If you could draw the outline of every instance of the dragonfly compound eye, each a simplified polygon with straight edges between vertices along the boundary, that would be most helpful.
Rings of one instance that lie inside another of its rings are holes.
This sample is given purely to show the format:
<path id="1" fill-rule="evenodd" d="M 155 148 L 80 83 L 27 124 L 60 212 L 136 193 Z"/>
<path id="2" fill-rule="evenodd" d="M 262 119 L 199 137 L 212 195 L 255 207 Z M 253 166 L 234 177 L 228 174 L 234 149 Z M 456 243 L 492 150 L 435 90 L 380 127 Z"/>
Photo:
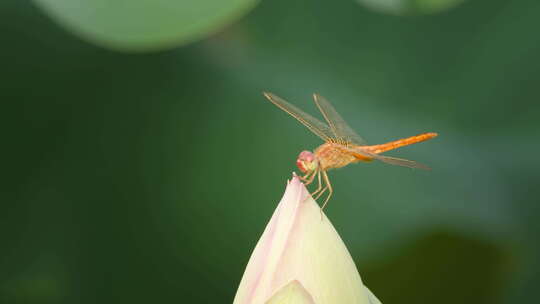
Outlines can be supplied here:
<path id="1" fill-rule="evenodd" d="M 302 151 L 299 155 L 296 162 L 297 166 L 303 173 L 307 173 L 315 169 L 315 164 L 314 162 L 315 158 L 312 152 L 308 151 Z"/>
<path id="2" fill-rule="evenodd" d="M 307 173 L 307 171 L 308 171 L 306 166 L 304 162 L 299 159 L 297 159 L 296 164 L 299 169 L 302 173 Z"/>

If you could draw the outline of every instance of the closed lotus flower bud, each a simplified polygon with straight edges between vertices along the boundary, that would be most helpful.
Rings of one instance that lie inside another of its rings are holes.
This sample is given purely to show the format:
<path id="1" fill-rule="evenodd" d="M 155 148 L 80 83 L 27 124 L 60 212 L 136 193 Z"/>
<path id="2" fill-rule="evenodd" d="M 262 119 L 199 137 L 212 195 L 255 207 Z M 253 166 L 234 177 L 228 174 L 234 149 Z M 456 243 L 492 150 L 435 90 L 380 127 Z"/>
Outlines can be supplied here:
<path id="1" fill-rule="evenodd" d="M 235 297 L 234 304 L 258 304 L 297 303 L 328 304 L 332 303 L 355 304 L 376 304 L 380 302 L 363 284 L 353 261 L 342 240 L 326 216 L 321 219 L 320 209 L 298 177 L 294 176 L 288 184 L 284 195 L 253 252 Z"/>

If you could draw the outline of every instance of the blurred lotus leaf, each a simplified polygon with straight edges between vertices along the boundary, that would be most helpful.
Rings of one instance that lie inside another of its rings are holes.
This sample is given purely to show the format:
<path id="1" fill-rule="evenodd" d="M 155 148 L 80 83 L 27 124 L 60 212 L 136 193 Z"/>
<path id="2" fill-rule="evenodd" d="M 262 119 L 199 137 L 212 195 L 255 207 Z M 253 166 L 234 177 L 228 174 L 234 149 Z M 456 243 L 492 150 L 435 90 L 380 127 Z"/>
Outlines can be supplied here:
<path id="1" fill-rule="evenodd" d="M 110 1 L 104 0 L 34 0 L 48 15 L 65 28 L 83 39 L 104 47 L 125 51 L 144 51 L 165 49 L 170 48 L 202 38 L 218 30 L 244 14 L 256 4 L 258 0 L 202 0 L 196 1 L 150 0 Z"/>
<path id="2" fill-rule="evenodd" d="M 465 0 L 356 0 L 360 3 L 370 8 L 378 11 L 392 14 L 405 15 L 426 14 L 437 13 L 452 8 Z"/>

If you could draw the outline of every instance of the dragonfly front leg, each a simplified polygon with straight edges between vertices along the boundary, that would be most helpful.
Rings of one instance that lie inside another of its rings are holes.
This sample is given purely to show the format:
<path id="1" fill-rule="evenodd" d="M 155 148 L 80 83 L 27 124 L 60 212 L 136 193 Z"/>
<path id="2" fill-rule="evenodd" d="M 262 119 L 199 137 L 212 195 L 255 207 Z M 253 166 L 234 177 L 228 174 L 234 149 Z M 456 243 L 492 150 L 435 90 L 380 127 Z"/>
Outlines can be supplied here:
<path id="1" fill-rule="evenodd" d="M 313 171 L 308 173 L 302 177 L 299 178 L 303 181 L 304 181 L 304 185 L 307 186 L 312 183 L 315 177 L 316 174 L 317 176 L 317 171 Z"/>

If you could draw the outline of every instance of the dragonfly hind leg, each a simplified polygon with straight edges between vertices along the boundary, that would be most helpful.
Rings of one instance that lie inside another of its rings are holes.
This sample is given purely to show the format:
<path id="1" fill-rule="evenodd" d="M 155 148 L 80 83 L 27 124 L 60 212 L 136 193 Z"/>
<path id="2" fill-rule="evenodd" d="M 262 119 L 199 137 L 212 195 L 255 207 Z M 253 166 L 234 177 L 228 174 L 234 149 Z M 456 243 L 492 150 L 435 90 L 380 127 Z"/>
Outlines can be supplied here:
<path id="1" fill-rule="evenodd" d="M 312 198 L 313 197 L 322 190 L 321 174 L 320 171 L 316 171 L 318 172 L 316 173 L 318 178 L 318 186 L 316 190 L 311 193 Z"/>
<path id="2" fill-rule="evenodd" d="M 333 193 L 333 189 L 328 177 L 327 173 L 324 170 L 323 173 L 323 177 L 325 181 L 326 186 L 328 189 L 328 195 L 325 200 L 321 208 L 321 212 L 323 211 Z"/>
<path id="3" fill-rule="evenodd" d="M 311 174 L 305 174 L 307 175 L 301 178 L 306 181 L 304 185 L 307 185 L 314 181 L 315 175 L 317 175 L 318 181 L 318 186 L 315 191 L 311 193 L 312 198 L 316 201 L 318 199 L 328 190 L 328 195 L 325 200 L 321 208 L 321 218 L 322 220 L 323 211 L 333 193 L 333 189 L 326 171 L 322 170 L 318 170 Z M 324 181 L 324 188 L 322 183 L 321 174 Z"/>
<path id="4" fill-rule="evenodd" d="M 328 186 L 326 185 L 325 185 L 316 196 L 315 198 L 314 196 L 314 200 L 318 200 L 322 195 L 323 194 L 328 190 Z"/>

